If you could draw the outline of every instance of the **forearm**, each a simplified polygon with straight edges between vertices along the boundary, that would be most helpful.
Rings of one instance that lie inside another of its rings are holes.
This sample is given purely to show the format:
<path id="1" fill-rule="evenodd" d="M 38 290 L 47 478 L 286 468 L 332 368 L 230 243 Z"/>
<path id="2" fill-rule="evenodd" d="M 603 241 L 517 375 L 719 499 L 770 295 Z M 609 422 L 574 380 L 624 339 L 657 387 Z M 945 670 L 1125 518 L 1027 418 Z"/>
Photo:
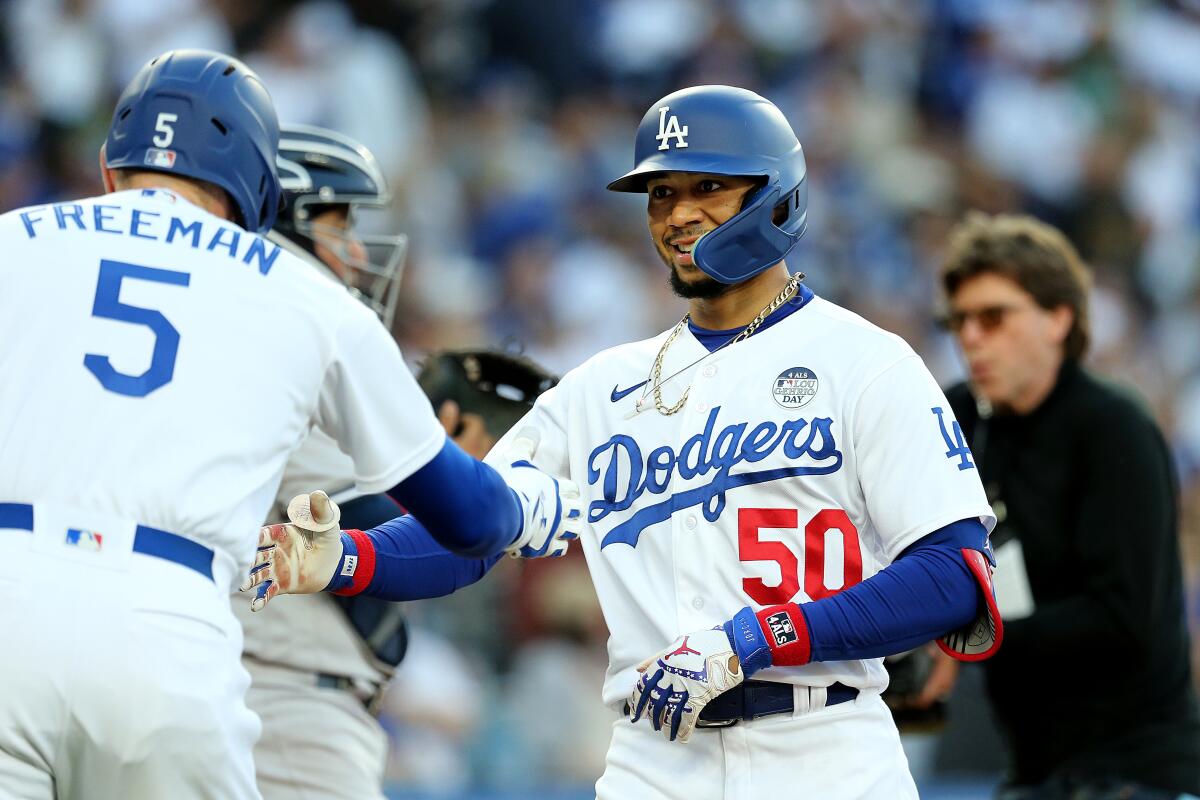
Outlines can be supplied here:
<path id="1" fill-rule="evenodd" d="M 499 555 L 521 534 L 523 516 L 519 500 L 513 491 L 493 468 L 470 457 L 448 439 L 441 452 L 427 464 L 387 493 L 422 524 L 428 535 L 447 549 L 464 556 L 479 558 Z"/>
<path id="2" fill-rule="evenodd" d="M 862 583 L 813 603 L 777 605 L 756 613 L 747 607 L 726 625 L 726 632 L 751 672 L 769 665 L 798 665 L 816 661 L 831 661 L 876 658 L 910 649 L 968 624 L 978 613 L 979 587 L 959 550 L 966 544 L 986 541 L 986 534 L 979 522 L 961 522 L 936 532 L 901 555 L 894 563 Z"/>
<path id="3" fill-rule="evenodd" d="M 393 601 L 414 600 L 445 596 L 482 578 L 499 559 L 498 555 L 481 558 L 469 558 L 449 552 L 436 542 L 420 522 L 410 515 L 393 519 L 367 531 L 346 531 L 347 548 L 357 560 L 357 568 L 353 577 L 348 579 L 336 575 L 327 590 L 344 595 L 360 594 Z"/>
<path id="4" fill-rule="evenodd" d="M 978 599 L 975 581 L 958 552 L 928 548 L 901 559 L 869 579 L 845 591 L 799 607 L 806 617 L 811 643 L 811 661 L 829 661 L 875 658 L 906 651 L 966 624 L 976 615 Z"/>

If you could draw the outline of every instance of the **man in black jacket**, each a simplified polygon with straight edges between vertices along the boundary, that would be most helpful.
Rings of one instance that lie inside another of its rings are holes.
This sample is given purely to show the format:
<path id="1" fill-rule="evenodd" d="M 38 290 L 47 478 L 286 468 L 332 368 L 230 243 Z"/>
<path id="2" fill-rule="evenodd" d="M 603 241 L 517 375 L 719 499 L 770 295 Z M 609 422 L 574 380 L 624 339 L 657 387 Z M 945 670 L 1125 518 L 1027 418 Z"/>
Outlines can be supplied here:
<path id="1" fill-rule="evenodd" d="M 1174 798 L 1181 793 L 1200 794 L 1200 716 L 1191 677 L 1179 555 L 1177 490 L 1167 445 L 1155 422 L 1136 399 L 1085 370 L 1080 363 L 1088 345 L 1088 272 L 1070 243 L 1055 229 L 1029 217 L 972 215 L 953 232 L 941 277 L 948 301 L 947 325 L 962 346 L 970 379 L 947 393 L 999 521 L 992 538 L 998 557 L 997 590 L 1006 636 L 998 655 L 984 663 L 988 692 L 1012 752 L 1010 781 L 998 796 L 1007 800 Z"/>

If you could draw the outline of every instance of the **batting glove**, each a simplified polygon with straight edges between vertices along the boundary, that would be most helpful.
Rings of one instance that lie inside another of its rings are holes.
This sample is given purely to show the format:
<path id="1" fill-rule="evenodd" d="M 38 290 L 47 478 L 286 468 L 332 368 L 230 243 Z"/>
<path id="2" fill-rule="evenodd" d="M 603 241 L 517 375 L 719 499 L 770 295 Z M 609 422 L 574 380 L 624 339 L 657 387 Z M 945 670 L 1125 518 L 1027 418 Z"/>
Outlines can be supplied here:
<path id="1" fill-rule="evenodd" d="M 345 542 L 349 537 L 340 530 L 340 509 L 323 491 L 295 496 L 288 505 L 288 523 L 270 525 L 261 528 L 255 562 L 240 590 L 256 589 L 250 609 L 259 612 L 276 594 L 310 594 L 325 590 L 338 575 L 355 566 L 353 544 Z"/>
<path id="2" fill-rule="evenodd" d="M 507 550 L 510 556 L 524 558 L 561 557 L 568 549 L 570 540 L 577 539 L 582 529 L 582 503 L 578 486 L 570 480 L 554 477 L 535 467 L 531 462 L 541 435 L 535 428 L 527 427 L 519 431 L 504 459 L 508 466 L 497 467 L 498 471 L 519 498 L 523 513 L 522 531 Z"/>
<path id="3" fill-rule="evenodd" d="M 663 731 L 671 741 L 687 742 L 704 707 L 716 696 L 742 683 L 745 676 L 729 638 L 724 629 L 719 627 L 682 636 L 670 646 L 638 666 L 641 675 L 631 695 L 629 703 L 631 721 L 635 723 L 644 716 L 649 717 L 655 731 Z"/>

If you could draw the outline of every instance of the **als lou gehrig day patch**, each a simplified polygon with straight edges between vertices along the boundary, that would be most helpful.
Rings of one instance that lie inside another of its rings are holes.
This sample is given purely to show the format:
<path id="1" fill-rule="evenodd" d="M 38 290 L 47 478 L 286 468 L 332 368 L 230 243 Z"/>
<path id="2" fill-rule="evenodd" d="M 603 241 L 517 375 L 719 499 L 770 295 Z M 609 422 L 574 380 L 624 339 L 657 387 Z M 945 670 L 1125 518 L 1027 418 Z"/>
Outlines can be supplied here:
<path id="1" fill-rule="evenodd" d="M 803 407 L 813 399 L 818 391 L 819 383 L 817 376 L 812 370 L 804 367 L 792 367 L 782 373 L 773 381 L 772 394 L 775 401 L 782 407 L 786 409 L 795 409 Z"/>

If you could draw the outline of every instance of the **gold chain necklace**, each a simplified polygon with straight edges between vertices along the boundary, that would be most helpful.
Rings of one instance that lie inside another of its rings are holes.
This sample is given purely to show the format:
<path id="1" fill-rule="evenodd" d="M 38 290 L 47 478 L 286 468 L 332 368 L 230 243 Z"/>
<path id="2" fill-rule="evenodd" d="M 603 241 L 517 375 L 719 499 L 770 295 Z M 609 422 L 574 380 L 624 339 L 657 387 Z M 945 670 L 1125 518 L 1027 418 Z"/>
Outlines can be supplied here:
<path id="1" fill-rule="evenodd" d="M 666 416 L 673 415 L 683 408 L 690 392 L 690 383 L 678 401 L 670 406 L 665 405 L 662 395 L 662 386 L 664 382 L 661 377 L 665 354 L 690 320 L 690 311 L 681 318 L 661 347 L 654 362 L 650 378 L 656 410 Z M 804 273 L 795 273 L 789 279 L 782 291 L 765 307 L 756 316 L 744 329 L 717 348 L 691 364 L 668 377 L 668 380 L 722 349 L 751 336 L 768 317 L 796 293 L 801 282 L 805 277 Z"/>

